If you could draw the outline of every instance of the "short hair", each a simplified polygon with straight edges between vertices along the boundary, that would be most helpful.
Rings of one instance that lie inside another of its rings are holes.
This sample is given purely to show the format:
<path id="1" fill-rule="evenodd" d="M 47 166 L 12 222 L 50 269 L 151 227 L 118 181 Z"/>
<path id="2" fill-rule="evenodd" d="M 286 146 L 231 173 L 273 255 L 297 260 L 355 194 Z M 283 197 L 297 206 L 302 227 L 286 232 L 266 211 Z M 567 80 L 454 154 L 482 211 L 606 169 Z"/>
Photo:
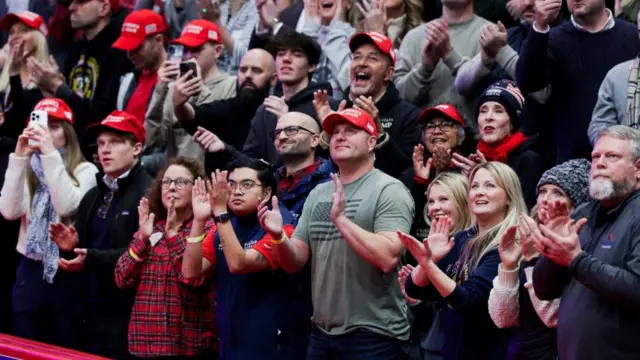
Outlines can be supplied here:
<path id="1" fill-rule="evenodd" d="M 602 138 L 606 136 L 621 140 L 628 140 L 630 146 L 631 154 L 633 162 L 637 161 L 640 157 L 640 131 L 636 129 L 627 126 L 621 125 L 613 125 L 615 126 L 608 127 L 601 130 L 597 133 L 596 142 Z"/>
<path id="2" fill-rule="evenodd" d="M 285 50 L 299 50 L 305 53 L 308 60 L 309 66 L 318 65 L 322 52 L 318 43 L 312 38 L 306 35 L 295 32 L 283 34 L 275 37 L 270 46 L 269 52 L 273 55 L 274 59 L 276 58 L 278 51 Z"/>
<path id="3" fill-rule="evenodd" d="M 267 162 L 261 159 L 250 159 L 236 158 L 229 163 L 228 168 L 228 173 L 231 174 L 235 170 L 239 168 L 248 168 L 252 169 L 256 171 L 258 180 L 262 183 L 264 189 L 265 188 L 270 187 L 273 196 L 277 191 L 277 185 L 275 179 L 273 166 Z"/>

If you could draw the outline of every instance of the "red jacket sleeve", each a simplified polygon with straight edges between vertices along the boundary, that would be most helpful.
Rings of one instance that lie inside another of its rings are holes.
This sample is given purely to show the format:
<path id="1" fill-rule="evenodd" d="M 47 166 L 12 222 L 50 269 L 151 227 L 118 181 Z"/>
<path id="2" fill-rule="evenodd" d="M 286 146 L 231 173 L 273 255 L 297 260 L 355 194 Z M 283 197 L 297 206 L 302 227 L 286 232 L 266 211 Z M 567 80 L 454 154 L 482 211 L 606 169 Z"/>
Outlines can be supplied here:
<path id="1" fill-rule="evenodd" d="M 275 260 L 272 250 L 272 242 L 273 238 L 270 234 L 266 234 L 264 237 L 253 246 L 253 249 L 260 253 L 266 260 L 271 271 L 274 271 L 280 267 Z M 295 229 L 292 225 L 284 225 L 283 229 L 285 233 L 288 237 L 291 237 Z"/>

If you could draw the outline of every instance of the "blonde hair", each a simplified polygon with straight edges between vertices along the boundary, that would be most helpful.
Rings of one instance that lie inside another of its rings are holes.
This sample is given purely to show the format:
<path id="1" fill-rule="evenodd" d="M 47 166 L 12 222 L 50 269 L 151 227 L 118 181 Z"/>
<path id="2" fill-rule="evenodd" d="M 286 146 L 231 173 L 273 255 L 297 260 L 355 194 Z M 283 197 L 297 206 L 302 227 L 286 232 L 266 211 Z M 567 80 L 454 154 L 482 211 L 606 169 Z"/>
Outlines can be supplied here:
<path id="1" fill-rule="evenodd" d="M 460 261 L 469 273 L 476 268 L 481 258 L 488 252 L 497 249 L 501 237 L 508 227 L 518 225 L 519 215 L 527 210 L 522 194 L 520 181 L 516 173 L 507 165 L 497 162 L 486 162 L 473 168 L 469 177 L 472 181 L 479 169 L 484 169 L 489 172 L 499 187 L 504 190 L 507 196 L 507 212 L 503 220 L 483 234 L 481 234 L 471 239 L 466 243 L 462 253 Z"/>
<path id="2" fill-rule="evenodd" d="M 63 130 L 65 140 L 65 144 L 64 146 L 65 150 L 62 156 L 68 174 L 73 182 L 74 186 L 79 186 L 79 180 L 75 177 L 74 172 L 78 165 L 86 161 L 82 153 L 73 125 L 66 121 L 61 121 L 61 125 Z M 27 168 L 26 179 L 30 196 L 30 201 L 32 200 L 39 182 L 32 168 L 30 166 Z"/>
<path id="3" fill-rule="evenodd" d="M 41 63 L 49 64 L 49 51 L 46 38 L 39 30 L 30 29 L 23 33 L 31 35 L 35 45 L 35 51 L 33 55 L 34 58 Z M 7 58 L 4 66 L 0 75 L 0 91 L 6 92 L 10 90 L 9 77 L 9 65 L 12 59 L 12 52 L 10 46 L 9 48 Z M 36 88 L 37 86 L 35 83 L 31 82 L 25 86 L 28 89 Z M 25 64 L 20 65 L 25 67 Z"/>
<path id="4" fill-rule="evenodd" d="M 472 224 L 471 217 L 468 208 L 468 198 L 469 186 L 467 178 L 460 174 L 445 172 L 435 177 L 428 187 L 426 193 L 427 198 L 431 190 L 434 185 L 439 185 L 452 200 L 455 208 L 458 214 L 458 221 L 454 224 L 450 234 L 454 234 L 464 229 L 469 228 Z M 430 219 L 425 215 L 425 221 L 430 225 Z"/>

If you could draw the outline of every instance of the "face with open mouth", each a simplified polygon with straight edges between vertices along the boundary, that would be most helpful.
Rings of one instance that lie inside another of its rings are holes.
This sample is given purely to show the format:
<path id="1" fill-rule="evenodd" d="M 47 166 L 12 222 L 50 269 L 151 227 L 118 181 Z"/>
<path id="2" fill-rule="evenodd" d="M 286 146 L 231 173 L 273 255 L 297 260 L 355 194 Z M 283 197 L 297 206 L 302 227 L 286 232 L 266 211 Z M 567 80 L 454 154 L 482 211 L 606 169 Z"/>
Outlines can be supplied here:
<path id="1" fill-rule="evenodd" d="M 393 75 L 393 71 L 387 56 L 380 51 L 377 47 L 371 44 L 363 44 L 357 48 L 352 55 L 352 59 L 350 67 L 350 91 L 353 96 L 376 96 L 384 91 L 385 87 L 385 80 L 390 81 Z"/>
<path id="2" fill-rule="evenodd" d="M 437 220 L 444 217 L 448 217 L 455 226 L 459 220 L 459 215 L 454 203 L 453 196 L 448 192 L 441 185 L 436 183 L 431 186 L 427 198 L 427 210 L 429 218 L 432 223 Z"/>
<path id="3" fill-rule="evenodd" d="M 478 218 L 492 218 L 501 214 L 506 214 L 508 198 L 506 192 L 498 183 L 489 171 L 483 168 L 479 168 L 475 173 L 471 183 L 469 194 L 469 208 L 472 214 Z"/>
<path id="4" fill-rule="evenodd" d="M 479 112 L 478 119 L 481 140 L 488 144 L 493 144 L 505 139 L 511 132 L 512 128 L 509 115 L 503 105 L 494 101 L 487 101 L 481 105 Z"/>
<path id="5" fill-rule="evenodd" d="M 442 117 L 435 117 L 430 119 L 424 127 L 423 133 L 426 147 L 429 153 L 434 153 L 437 146 L 453 150 L 457 148 L 459 144 L 458 130 L 459 126 L 453 120 Z"/>

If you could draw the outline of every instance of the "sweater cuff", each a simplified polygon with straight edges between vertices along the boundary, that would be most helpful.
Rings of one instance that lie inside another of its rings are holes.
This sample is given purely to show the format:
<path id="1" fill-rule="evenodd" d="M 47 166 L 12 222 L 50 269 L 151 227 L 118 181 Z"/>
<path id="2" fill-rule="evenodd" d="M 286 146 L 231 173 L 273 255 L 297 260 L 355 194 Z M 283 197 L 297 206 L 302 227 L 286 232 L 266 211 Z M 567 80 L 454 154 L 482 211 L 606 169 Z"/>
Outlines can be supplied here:
<path id="1" fill-rule="evenodd" d="M 8 163 L 7 170 L 13 170 L 19 168 L 26 167 L 30 161 L 30 157 L 28 156 L 18 156 L 14 153 L 11 153 L 9 157 L 9 161 Z"/>
<path id="2" fill-rule="evenodd" d="M 463 58 L 457 51 L 453 50 L 449 55 L 442 59 L 442 60 L 447 67 L 453 72 L 458 64 L 460 64 L 463 60 Z"/>
<path id="3" fill-rule="evenodd" d="M 519 284 L 518 272 L 518 268 L 511 270 L 506 270 L 501 263 L 498 267 L 498 283 L 502 288 L 507 289 L 516 289 Z"/>
<path id="4" fill-rule="evenodd" d="M 62 157 L 59 151 L 54 151 L 48 154 L 40 154 L 40 158 L 44 172 L 48 172 L 54 169 L 59 166 L 62 166 L 64 169 L 64 162 Z"/>
<path id="5" fill-rule="evenodd" d="M 546 29 L 540 29 L 537 25 L 535 21 L 532 26 L 533 29 L 535 33 L 542 34 L 548 34 L 550 30 L 550 26 L 548 24 Z"/>
<path id="6" fill-rule="evenodd" d="M 148 242 L 143 241 L 138 235 L 138 233 L 137 232 L 134 236 L 134 240 L 132 242 L 130 246 L 130 250 L 132 250 L 139 258 L 143 258 L 147 250 L 149 249 Z"/>
<path id="7" fill-rule="evenodd" d="M 580 261 L 581 261 L 589 256 L 585 251 L 581 251 L 568 266 L 569 271 L 573 277 L 578 271 L 577 267 L 579 266 Z"/>

